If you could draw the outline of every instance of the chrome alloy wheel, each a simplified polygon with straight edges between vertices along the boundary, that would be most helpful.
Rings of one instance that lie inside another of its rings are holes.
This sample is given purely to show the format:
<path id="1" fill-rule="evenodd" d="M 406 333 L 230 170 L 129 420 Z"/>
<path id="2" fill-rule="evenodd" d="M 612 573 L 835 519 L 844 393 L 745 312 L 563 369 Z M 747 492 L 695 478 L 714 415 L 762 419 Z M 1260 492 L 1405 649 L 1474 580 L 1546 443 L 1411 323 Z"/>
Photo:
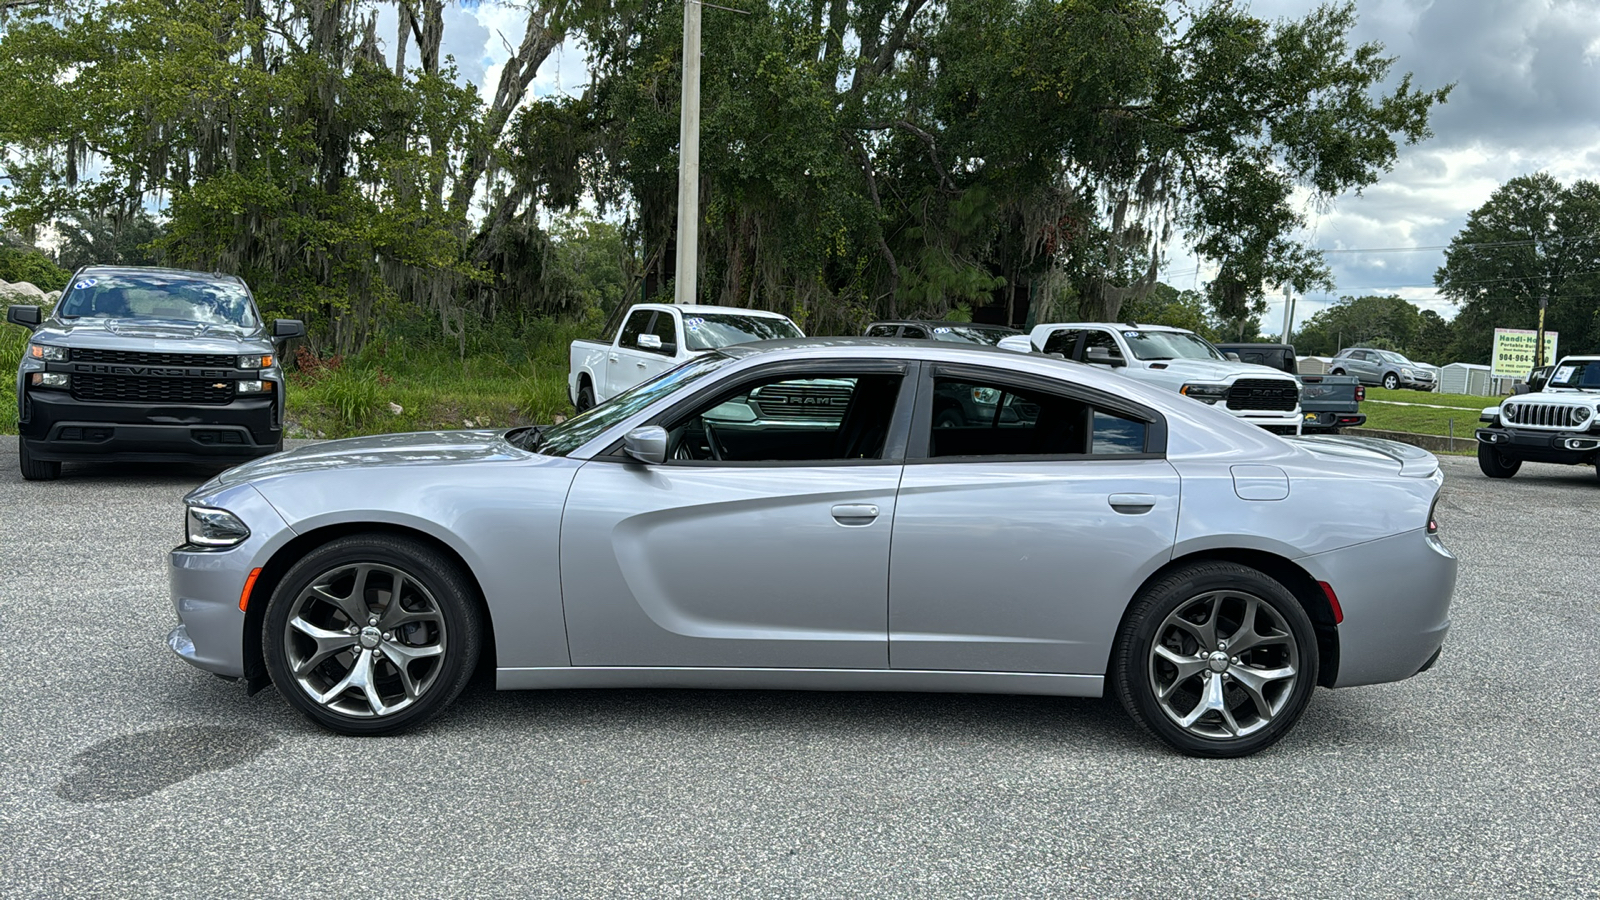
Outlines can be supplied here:
<path id="1" fill-rule="evenodd" d="M 364 718 L 389 716 L 413 705 L 434 683 L 443 667 L 447 636 L 444 616 L 438 601 L 422 583 L 399 568 L 372 562 L 337 565 L 311 580 L 292 603 L 282 635 L 287 664 L 302 692 L 317 704 L 341 715 Z"/>
<path id="2" fill-rule="evenodd" d="M 1151 645 L 1148 666 L 1149 683 L 1162 712 L 1176 725 L 1199 738 L 1230 739 L 1251 735 L 1269 726 L 1293 696 L 1300 671 L 1300 647 L 1283 615 L 1256 595 L 1239 591 L 1221 590 L 1200 594 L 1182 604 L 1163 620 Z"/>

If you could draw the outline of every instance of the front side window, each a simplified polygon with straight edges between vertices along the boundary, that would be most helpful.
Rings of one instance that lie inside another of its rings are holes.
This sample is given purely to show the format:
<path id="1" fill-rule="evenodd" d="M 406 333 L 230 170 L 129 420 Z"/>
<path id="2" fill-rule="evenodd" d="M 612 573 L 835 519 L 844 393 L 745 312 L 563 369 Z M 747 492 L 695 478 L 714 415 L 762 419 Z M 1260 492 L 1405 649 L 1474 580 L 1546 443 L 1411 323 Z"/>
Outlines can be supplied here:
<path id="1" fill-rule="evenodd" d="M 1060 329 L 1051 333 L 1044 344 L 1043 352 L 1047 354 L 1066 358 L 1071 356 L 1075 349 L 1078 337 L 1082 334 L 1081 330 Z"/>
<path id="2" fill-rule="evenodd" d="M 787 319 L 782 317 L 727 313 L 698 313 L 686 316 L 684 320 L 686 345 L 690 351 L 701 351 L 757 341 L 805 337 L 801 330 Z"/>
<path id="3" fill-rule="evenodd" d="M 931 457 L 976 457 L 1062 455 L 1122 455 L 1145 453 L 1149 424 L 1087 402 L 1041 390 L 955 377 L 934 378 L 934 413 L 928 442 Z"/>
<path id="4" fill-rule="evenodd" d="M 629 348 L 638 348 L 638 336 L 647 331 L 654 312 L 650 310 L 636 310 L 630 314 L 625 323 L 620 336 L 619 346 Z"/>
<path id="5" fill-rule="evenodd" d="M 662 398 L 695 384 L 734 360 L 719 353 L 698 357 L 628 389 L 563 423 L 542 429 L 537 447 L 539 453 L 551 456 L 564 456 Z"/>
<path id="6" fill-rule="evenodd" d="M 59 305 L 58 314 L 62 319 L 105 318 L 159 320 L 254 329 L 260 324 L 247 289 L 239 282 L 199 280 L 192 276 L 158 272 L 127 273 L 88 275 L 73 283 Z"/>
<path id="7" fill-rule="evenodd" d="M 897 330 L 897 326 L 891 325 L 874 325 L 867 330 L 865 336 L 870 337 L 894 337 Z"/>
<path id="8" fill-rule="evenodd" d="M 1082 359 L 1087 362 L 1090 357 L 1090 351 L 1094 349 L 1104 350 L 1114 361 L 1125 361 L 1122 352 L 1111 333 L 1101 330 L 1095 329 L 1086 331 L 1085 336 Z"/>
<path id="9" fill-rule="evenodd" d="M 673 314 L 666 312 L 658 312 L 652 326 L 650 332 L 660 339 L 660 346 L 656 348 L 641 348 L 649 351 L 671 356 L 677 353 L 677 339 Z"/>
<path id="10" fill-rule="evenodd" d="M 667 422 L 669 458 L 682 462 L 784 462 L 870 460 L 882 458 L 903 376 L 899 374 L 831 373 L 809 376 L 790 373 L 740 385 L 734 392 L 718 395 L 690 412 Z"/>

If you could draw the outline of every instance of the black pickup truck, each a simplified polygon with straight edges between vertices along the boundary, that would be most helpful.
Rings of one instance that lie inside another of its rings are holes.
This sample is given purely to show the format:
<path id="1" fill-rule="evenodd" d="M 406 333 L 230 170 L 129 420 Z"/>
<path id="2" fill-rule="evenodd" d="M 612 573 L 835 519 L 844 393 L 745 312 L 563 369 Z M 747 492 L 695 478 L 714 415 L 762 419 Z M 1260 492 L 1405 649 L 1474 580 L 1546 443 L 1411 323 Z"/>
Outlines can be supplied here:
<path id="1" fill-rule="evenodd" d="M 1367 417 L 1358 410 L 1366 392 L 1357 377 L 1345 375 L 1304 375 L 1298 372 L 1297 356 L 1292 345 L 1259 343 L 1229 343 L 1216 345 L 1219 350 L 1244 362 L 1270 366 L 1296 376 L 1302 383 L 1301 408 L 1305 418 L 1302 427 L 1304 433 L 1336 433 L 1343 427 L 1356 427 L 1365 423 Z"/>

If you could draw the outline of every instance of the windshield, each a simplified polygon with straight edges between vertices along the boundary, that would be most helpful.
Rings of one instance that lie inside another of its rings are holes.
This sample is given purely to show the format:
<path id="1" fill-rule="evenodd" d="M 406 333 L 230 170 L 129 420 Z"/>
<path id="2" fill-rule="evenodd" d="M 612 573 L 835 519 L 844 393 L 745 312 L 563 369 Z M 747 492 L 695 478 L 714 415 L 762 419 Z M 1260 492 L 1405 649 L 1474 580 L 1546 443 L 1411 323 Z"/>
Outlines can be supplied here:
<path id="1" fill-rule="evenodd" d="M 942 325 L 932 328 L 932 338 L 937 341 L 989 346 L 996 346 L 1001 339 L 1020 332 L 1008 328 L 967 325 Z"/>
<path id="2" fill-rule="evenodd" d="M 238 282 L 202 280 L 190 275 L 156 272 L 89 275 L 73 283 L 57 308 L 62 319 L 91 318 L 144 319 L 198 323 L 206 325 L 226 325 L 249 329 L 257 327 L 259 323 L 247 289 Z"/>
<path id="3" fill-rule="evenodd" d="M 656 377 L 633 387 L 562 423 L 541 429 L 538 453 L 551 456 L 564 456 L 663 397 L 704 378 L 711 373 L 732 362 L 734 358 L 718 354 L 695 358 Z"/>
<path id="4" fill-rule="evenodd" d="M 1225 360 L 1223 356 L 1207 342 L 1192 333 L 1182 332 L 1124 331 L 1123 335 L 1135 357 L 1141 360 L 1182 359 L 1202 359 Z"/>
<path id="5" fill-rule="evenodd" d="M 1545 387 L 1555 387 L 1579 389 L 1600 389 L 1600 360 L 1580 361 L 1565 361 L 1555 369 Z"/>
<path id="6" fill-rule="evenodd" d="M 690 351 L 701 351 L 761 340 L 805 337 L 799 328 L 785 317 L 715 313 L 684 316 L 685 340 Z"/>

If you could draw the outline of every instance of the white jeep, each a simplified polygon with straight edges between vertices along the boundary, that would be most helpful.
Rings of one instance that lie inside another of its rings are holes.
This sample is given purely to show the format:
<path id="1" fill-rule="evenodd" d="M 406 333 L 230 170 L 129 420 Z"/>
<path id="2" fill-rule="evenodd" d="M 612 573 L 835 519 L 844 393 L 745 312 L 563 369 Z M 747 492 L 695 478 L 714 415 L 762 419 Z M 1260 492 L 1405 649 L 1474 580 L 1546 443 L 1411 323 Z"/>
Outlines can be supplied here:
<path id="1" fill-rule="evenodd" d="M 1571 356 L 1563 358 L 1552 370 L 1548 380 L 1538 391 L 1511 396 L 1495 407 L 1484 408 L 1476 434 L 1480 469 L 1491 478 L 1509 478 L 1517 472 L 1524 460 L 1573 465 L 1594 465 L 1600 453 L 1600 356 Z"/>
<path id="2" fill-rule="evenodd" d="M 1010 336 L 998 342 L 1000 347 L 1021 352 L 1034 351 L 1110 368 L 1131 377 L 1221 408 L 1240 419 L 1280 434 L 1300 435 L 1303 418 L 1300 402 L 1300 383 L 1294 376 L 1273 367 L 1240 362 L 1229 358 L 1193 332 L 1176 327 L 1127 323 L 1061 323 L 1038 325 L 1027 335 Z"/>

